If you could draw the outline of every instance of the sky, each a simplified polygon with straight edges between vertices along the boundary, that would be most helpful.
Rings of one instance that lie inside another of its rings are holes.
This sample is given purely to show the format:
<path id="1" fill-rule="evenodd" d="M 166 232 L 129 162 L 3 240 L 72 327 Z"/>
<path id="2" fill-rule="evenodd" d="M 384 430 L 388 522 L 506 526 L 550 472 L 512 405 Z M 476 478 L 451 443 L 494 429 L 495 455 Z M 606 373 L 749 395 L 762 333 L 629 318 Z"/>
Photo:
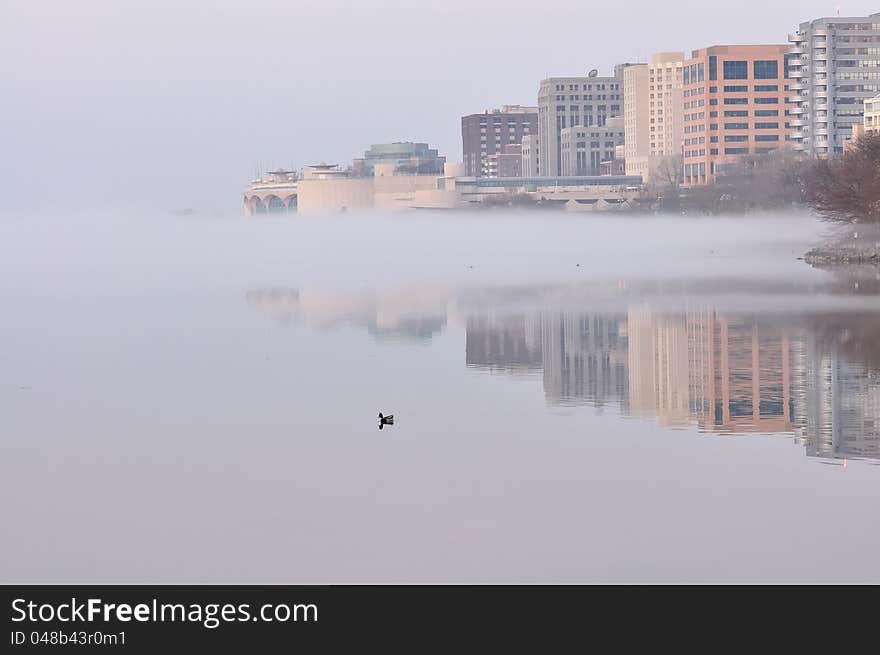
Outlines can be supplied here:
<path id="1" fill-rule="evenodd" d="M 172 211 L 237 212 L 242 191 L 259 169 L 306 166 L 316 162 L 348 163 L 375 142 L 427 141 L 450 160 L 461 160 L 460 116 L 505 104 L 535 104 L 540 78 L 584 73 L 594 67 L 608 74 L 616 62 L 646 61 L 655 50 L 691 50 L 719 43 L 782 43 L 800 22 L 835 14 L 837 2 L 821 0 L 748 0 L 721 4 L 693 1 L 594 3 L 552 0 L 445 0 L 441 2 L 308 0 L 246 2 L 242 0 L 0 0 L 0 210 L 12 212 L 67 209 L 142 209 Z M 840 4 L 841 15 L 866 15 L 880 9 L 862 1 Z"/>

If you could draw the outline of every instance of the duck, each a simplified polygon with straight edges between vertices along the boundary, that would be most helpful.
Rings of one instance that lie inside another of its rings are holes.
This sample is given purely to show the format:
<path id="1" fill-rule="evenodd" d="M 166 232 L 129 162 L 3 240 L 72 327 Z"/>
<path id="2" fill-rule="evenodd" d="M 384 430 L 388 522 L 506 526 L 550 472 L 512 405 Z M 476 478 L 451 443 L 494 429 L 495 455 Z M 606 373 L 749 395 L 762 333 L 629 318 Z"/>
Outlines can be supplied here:
<path id="1" fill-rule="evenodd" d="M 378 413 L 379 425 L 380 430 L 386 425 L 394 425 L 394 417 L 390 414 L 386 416 L 380 412 Z"/>

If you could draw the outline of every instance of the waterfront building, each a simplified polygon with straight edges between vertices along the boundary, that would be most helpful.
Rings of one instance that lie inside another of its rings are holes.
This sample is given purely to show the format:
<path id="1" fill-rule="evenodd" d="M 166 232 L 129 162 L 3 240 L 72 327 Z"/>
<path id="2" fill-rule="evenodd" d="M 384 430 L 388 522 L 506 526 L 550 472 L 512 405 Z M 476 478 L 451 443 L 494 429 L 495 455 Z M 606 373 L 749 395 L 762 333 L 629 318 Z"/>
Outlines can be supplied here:
<path id="1" fill-rule="evenodd" d="M 521 168 L 523 177 L 537 177 L 538 173 L 539 143 L 537 134 L 524 136 L 521 145 Z"/>
<path id="2" fill-rule="evenodd" d="M 880 12 L 866 17 L 828 17 L 802 23 L 796 33 L 789 35 L 790 46 L 790 123 L 795 129 L 792 138 L 796 148 L 813 157 L 824 158 L 842 153 L 846 142 L 853 136 L 853 126 L 863 124 L 863 103 L 880 92 Z"/>
<path id="3" fill-rule="evenodd" d="M 373 207 L 373 188 L 372 179 L 352 176 L 337 165 L 320 164 L 308 167 L 298 185 L 298 211 L 305 213 L 327 210 L 336 210 Z"/>
<path id="4" fill-rule="evenodd" d="M 245 215 L 251 215 L 274 213 L 296 212 L 298 207 L 298 177 L 295 172 L 279 169 L 257 177 L 245 190 L 243 199 Z"/>
<path id="5" fill-rule="evenodd" d="M 638 64 L 625 68 L 623 75 L 624 99 L 625 153 L 626 175 L 640 175 L 648 181 L 651 177 L 658 163 L 664 158 L 680 155 L 682 146 L 682 126 L 683 112 L 682 93 L 684 52 L 661 52 L 654 55 L 650 64 Z"/>
<path id="6" fill-rule="evenodd" d="M 503 146 L 500 152 L 493 153 L 487 157 L 487 177 L 522 177 L 522 145 L 521 144 L 510 144 Z"/>
<path id="7" fill-rule="evenodd" d="M 863 124 L 861 132 L 868 135 L 875 135 L 880 134 L 880 94 L 878 94 L 871 99 L 864 102 L 864 113 Z"/>
<path id="8" fill-rule="evenodd" d="M 486 110 L 482 113 L 468 115 L 461 118 L 463 161 L 465 168 L 465 175 L 471 177 L 492 176 L 491 157 L 502 154 L 508 146 L 520 146 L 525 136 L 535 134 L 537 130 L 538 108 L 518 105 L 506 105 L 499 109 Z"/>
<path id="9" fill-rule="evenodd" d="M 602 162 L 615 160 L 615 148 L 624 143 L 624 117 L 608 118 L 602 127 L 594 125 L 590 127 L 576 126 L 562 129 L 560 135 L 561 163 L 562 163 L 561 176 L 593 176 L 602 174 Z"/>
<path id="10" fill-rule="evenodd" d="M 373 176 L 376 164 L 392 164 L 396 173 L 415 175 L 443 175 L 446 158 L 439 155 L 437 150 L 430 148 L 427 143 L 397 142 L 385 144 L 375 144 L 365 153 L 363 158 L 355 160 L 354 169 L 364 176 Z"/>
<path id="11" fill-rule="evenodd" d="M 609 118 L 622 116 L 623 92 L 622 86 L 624 70 L 632 64 L 621 64 L 615 67 L 615 75 L 608 77 L 600 77 L 595 69 L 588 76 L 553 77 L 542 80 L 539 87 L 538 106 L 538 138 L 541 145 L 538 155 L 538 176 L 551 177 L 563 174 L 562 131 L 567 128 L 581 126 L 594 126 L 603 127 Z"/>
<path id="12" fill-rule="evenodd" d="M 766 45 L 736 45 L 714 46 L 693 51 L 692 57 L 683 63 L 682 122 L 682 148 L 684 184 L 690 186 L 714 183 L 717 174 L 722 174 L 744 156 L 763 154 L 783 147 L 791 130 L 787 125 L 786 109 L 787 87 L 786 62 L 790 47 L 783 44 Z"/>
<path id="13" fill-rule="evenodd" d="M 561 208 L 570 211 L 611 211 L 624 209 L 639 195 L 643 178 L 636 176 L 597 176 L 579 176 L 483 178 L 466 177 L 455 180 L 455 187 L 465 205 L 494 204 L 517 196 L 529 198 L 540 206 Z"/>

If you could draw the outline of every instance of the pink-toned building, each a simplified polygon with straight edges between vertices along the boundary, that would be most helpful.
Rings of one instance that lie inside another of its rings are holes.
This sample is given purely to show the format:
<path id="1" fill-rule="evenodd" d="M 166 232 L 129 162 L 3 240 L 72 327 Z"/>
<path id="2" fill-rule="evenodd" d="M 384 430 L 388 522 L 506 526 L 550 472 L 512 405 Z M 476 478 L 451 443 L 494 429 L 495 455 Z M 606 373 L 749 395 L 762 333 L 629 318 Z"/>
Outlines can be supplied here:
<path id="1" fill-rule="evenodd" d="M 786 108 L 788 89 L 786 58 L 790 47 L 784 44 L 774 45 L 738 45 L 716 46 L 693 51 L 692 57 L 683 63 L 683 120 L 682 149 L 685 186 L 709 184 L 728 166 L 744 155 L 760 154 L 784 147 L 791 128 L 787 127 Z"/>

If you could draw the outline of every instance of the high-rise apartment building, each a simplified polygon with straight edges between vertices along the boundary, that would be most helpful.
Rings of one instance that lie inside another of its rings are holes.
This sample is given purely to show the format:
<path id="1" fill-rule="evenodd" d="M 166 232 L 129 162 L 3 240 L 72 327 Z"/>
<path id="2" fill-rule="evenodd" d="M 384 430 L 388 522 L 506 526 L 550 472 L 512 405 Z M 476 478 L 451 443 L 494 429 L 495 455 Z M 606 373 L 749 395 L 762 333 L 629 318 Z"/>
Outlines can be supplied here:
<path id="1" fill-rule="evenodd" d="M 640 175 L 645 179 L 649 179 L 656 165 L 662 158 L 681 154 L 683 105 L 682 99 L 683 66 L 684 52 L 662 52 L 654 55 L 650 64 L 638 64 L 626 68 L 623 73 L 625 141 L 624 150 L 627 175 Z"/>
<path id="2" fill-rule="evenodd" d="M 715 46 L 693 51 L 692 58 L 683 63 L 682 122 L 682 147 L 684 184 L 688 186 L 712 183 L 717 175 L 746 155 L 759 155 L 783 147 L 791 130 L 786 125 L 786 57 L 790 49 L 788 45 L 743 45 Z"/>
<path id="3" fill-rule="evenodd" d="M 537 132 L 538 108 L 515 105 L 507 105 L 499 109 L 488 110 L 482 113 L 463 116 L 461 120 L 462 130 L 463 159 L 466 175 L 472 177 L 491 176 L 490 165 L 490 157 L 504 152 L 505 148 L 510 145 L 519 146 L 524 136 L 533 134 Z"/>
<path id="4" fill-rule="evenodd" d="M 593 176 L 602 174 L 601 163 L 614 160 L 616 147 L 624 143 L 624 117 L 608 118 L 602 127 L 594 125 L 590 127 L 576 126 L 565 128 L 561 131 L 560 143 L 562 168 L 560 172 L 561 176 Z"/>
<path id="5" fill-rule="evenodd" d="M 622 84 L 624 70 L 631 64 L 620 64 L 615 67 L 615 76 L 600 78 L 594 69 L 588 76 L 548 78 L 540 82 L 538 102 L 538 131 L 540 147 L 538 162 L 538 175 L 543 176 L 557 176 L 562 174 L 562 150 L 561 146 L 562 130 L 576 126 L 589 127 L 595 125 L 601 128 L 609 118 L 622 116 L 623 93 Z"/>
<path id="6" fill-rule="evenodd" d="M 790 124 L 796 129 L 792 137 L 797 148 L 813 157 L 824 158 L 842 153 L 845 145 L 852 135 L 853 125 L 862 123 L 864 101 L 876 95 L 880 89 L 880 12 L 870 16 L 821 18 L 800 25 L 798 32 L 788 36 L 792 43 L 790 63 Z"/>

